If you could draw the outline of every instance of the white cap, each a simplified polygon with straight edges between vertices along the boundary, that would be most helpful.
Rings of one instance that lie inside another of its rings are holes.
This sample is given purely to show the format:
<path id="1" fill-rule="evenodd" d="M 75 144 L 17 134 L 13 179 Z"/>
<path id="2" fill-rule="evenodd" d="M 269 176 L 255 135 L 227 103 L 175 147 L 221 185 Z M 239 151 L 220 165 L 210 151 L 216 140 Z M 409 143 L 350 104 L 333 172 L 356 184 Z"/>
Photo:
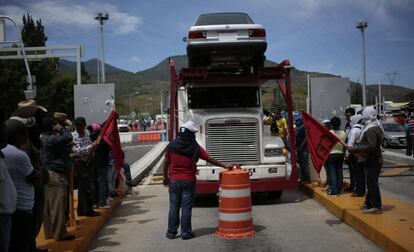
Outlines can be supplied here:
<path id="1" fill-rule="evenodd" d="M 198 132 L 198 130 L 196 124 L 192 121 L 188 121 L 182 125 L 182 126 L 180 127 L 185 128 L 194 133 Z"/>

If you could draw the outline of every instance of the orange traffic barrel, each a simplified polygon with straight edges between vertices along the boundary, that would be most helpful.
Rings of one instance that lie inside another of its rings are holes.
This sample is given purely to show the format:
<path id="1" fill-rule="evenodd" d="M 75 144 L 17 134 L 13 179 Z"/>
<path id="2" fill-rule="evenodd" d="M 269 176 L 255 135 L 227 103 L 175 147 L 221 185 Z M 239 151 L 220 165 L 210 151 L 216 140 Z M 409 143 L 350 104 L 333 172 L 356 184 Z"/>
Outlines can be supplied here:
<path id="1" fill-rule="evenodd" d="M 243 238 L 255 236 L 256 233 L 253 229 L 252 212 L 250 184 L 249 172 L 243 169 L 239 166 L 235 166 L 235 168 L 231 170 L 225 170 L 219 174 L 220 183 L 219 200 L 219 225 L 216 232 L 216 236 L 222 238 Z"/>

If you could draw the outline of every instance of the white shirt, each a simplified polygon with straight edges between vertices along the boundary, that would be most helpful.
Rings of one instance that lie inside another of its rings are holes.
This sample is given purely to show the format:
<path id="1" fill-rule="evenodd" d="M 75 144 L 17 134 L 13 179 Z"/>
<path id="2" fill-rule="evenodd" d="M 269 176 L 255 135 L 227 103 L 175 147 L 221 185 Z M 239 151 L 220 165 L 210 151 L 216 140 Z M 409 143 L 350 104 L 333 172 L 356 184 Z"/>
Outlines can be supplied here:
<path id="1" fill-rule="evenodd" d="M 362 125 L 357 124 L 352 127 L 348 135 L 348 140 L 347 145 L 350 146 L 355 147 L 360 136 L 361 132 Z"/>
<path id="2" fill-rule="evenodd" d="M 16 208 L 17 198 L 17 194 L 15 186 L 9 174 L 8 169 L 4 162 L 4 161 L 1 157 L 0 160 L 0 213 L 3 214 L 13 214 Z"/>
<path id="3" fill-rule="evenodd" d="M 27 154 L 23 151 L 12 145 L 7 145 L 2 151 L 5 157 L 4 161 L 8 169 L 10 175 L 15 185 L 17 193 L 17 201 L 16 210 L 32 210 L 34 203 L 34 185 L 28 182 L 26 177 L 33 172 L 33 167 Z"/>

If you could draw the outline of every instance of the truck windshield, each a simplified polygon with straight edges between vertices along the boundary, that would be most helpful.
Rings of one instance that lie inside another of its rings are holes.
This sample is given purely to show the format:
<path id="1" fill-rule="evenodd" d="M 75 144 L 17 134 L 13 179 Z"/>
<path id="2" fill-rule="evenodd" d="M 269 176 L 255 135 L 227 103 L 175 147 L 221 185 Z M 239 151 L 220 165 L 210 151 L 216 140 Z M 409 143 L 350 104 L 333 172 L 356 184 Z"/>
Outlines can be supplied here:
<path id="1" fill-rule="evenodd" d="M 259 88 L 254 86 L 253 87 L 249 86 L 250 87 L 225 87 L 203 88 L 190 88 L 188 91 L 188 104 L 189 108 L 195 109 L 202 108 L 228 108 L 251 107 L 260 107 Z"/>

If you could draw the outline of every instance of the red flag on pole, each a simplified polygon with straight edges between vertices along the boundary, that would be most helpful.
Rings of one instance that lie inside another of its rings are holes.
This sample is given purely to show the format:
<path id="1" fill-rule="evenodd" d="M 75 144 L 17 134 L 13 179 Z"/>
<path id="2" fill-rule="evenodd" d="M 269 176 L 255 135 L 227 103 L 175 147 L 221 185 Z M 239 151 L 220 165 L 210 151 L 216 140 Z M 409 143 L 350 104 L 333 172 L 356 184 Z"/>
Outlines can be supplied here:
<path id="1" fill-rule="evenodd" d="M 312 162 L 314 166 L 319 174 L 322 167 L 326 161 L 331 151 L 334 147 L 340 140 L 339 138 L 317 120 L 307 113 L 302 110 L 303 121 L 305 129 L 306 134 L 307 146 L 311 156 Z"/>
<path id="2" fill-rule="evenodd" d="M 117 172 L 119 172 L 123 165 L 124 160 L 123 159 L 122 151 L 121 146 L 117 124 L 117 113 L 114 111 L 112 111 L 105 123 L 102 130 L 101 129 L 100 135 L 103 139 L 111 148 L 113 157 L 115 160 L 115 167 Z"/>

